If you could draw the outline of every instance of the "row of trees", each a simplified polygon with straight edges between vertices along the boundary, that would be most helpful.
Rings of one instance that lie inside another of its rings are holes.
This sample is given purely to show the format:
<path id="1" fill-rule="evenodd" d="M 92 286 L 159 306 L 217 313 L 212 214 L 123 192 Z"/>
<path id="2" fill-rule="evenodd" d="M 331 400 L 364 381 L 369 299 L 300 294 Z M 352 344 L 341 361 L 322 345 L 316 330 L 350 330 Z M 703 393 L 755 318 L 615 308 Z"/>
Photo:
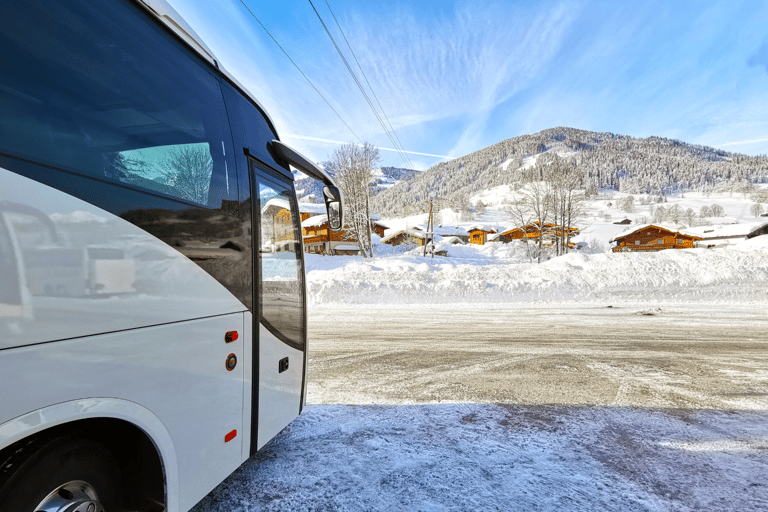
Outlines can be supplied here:
<path id="1" fill-rule="evenodd" d="M 522 226 L 537 225 L 540 235 L 536 239 L 535 250 L 531 248 L 527 237 L 522 238 L 528 247 L 529 255 L 540 263 L 545 239 L 554 243 L 555 253 L 561 255 L 568 251 L 571 236 L 570 227 L 583 215 L 586 201 L 582 185 L 582 174 L 574 163 L 564 159 L 556 159 L 546 164 L 536 165 L 529 174 L 530 180 L 519 189 L 512 200 L 505 205 L 505 210 L 512 218 L 514 223 Z M 553 224 L 560 227 L 552 230 L 546 230 L 547 224 Z"/>

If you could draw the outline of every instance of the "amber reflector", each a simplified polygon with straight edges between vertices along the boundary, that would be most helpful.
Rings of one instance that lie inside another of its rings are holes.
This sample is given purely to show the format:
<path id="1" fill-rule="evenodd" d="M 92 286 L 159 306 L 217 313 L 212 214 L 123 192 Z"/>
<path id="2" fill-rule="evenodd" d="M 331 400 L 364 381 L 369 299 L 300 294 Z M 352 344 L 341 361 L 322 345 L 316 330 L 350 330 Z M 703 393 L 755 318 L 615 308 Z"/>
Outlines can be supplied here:
<path id="1" fill-rule="evenodd" d="M 237 340 L 239 336 L 237 331 L 230 331 L 225 334 L 225 342 L 228 343 L 232 342 Z"/>
<path id="2" fill-rule="evenodd" d="M 237 430 L 235 429 L 228 433 L 225 437 L 225 443 L 227 443 L 229 442 L 236 437 L 237 433 Z"/>

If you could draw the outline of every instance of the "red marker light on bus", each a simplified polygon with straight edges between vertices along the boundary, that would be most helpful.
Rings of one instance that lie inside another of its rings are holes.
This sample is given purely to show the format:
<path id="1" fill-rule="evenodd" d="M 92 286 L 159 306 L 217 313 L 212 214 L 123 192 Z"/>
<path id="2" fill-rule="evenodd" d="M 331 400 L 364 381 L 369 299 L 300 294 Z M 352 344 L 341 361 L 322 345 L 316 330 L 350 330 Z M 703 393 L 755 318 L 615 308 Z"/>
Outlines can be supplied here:
<path id="1" fill-rule="evenodd" d="M 225 437 L 225 443 L 227 443 L 229 442 L 236 437 L 237 433 L 237 430 L 235 429 L 228 433 Z"/>
<path id="2" fill-rule="evenodd" d="M 232 342 L 237 340 L 239 336 L 237 331 L 230 331 L 225 334 L 225 342 L 228 343 Z"/>

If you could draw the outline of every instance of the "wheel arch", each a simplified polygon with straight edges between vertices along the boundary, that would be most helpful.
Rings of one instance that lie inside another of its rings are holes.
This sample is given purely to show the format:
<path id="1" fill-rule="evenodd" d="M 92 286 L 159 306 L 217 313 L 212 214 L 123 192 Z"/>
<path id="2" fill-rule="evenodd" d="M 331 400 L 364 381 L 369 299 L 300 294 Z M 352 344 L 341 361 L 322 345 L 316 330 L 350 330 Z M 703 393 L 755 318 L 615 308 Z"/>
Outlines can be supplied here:
<path id="1" fill-rule="evenodd" d="M 133 496 L 124 492 L 129 504 L 135 499 L 137 505 L 146 500 L 153 502 L 164 501 L 166 511 L 177 511 L 179 504 L 176 452 L 169 432 L 160 420 L 149 410 L 134 402 L 110 398 L 90 398 L 61 403 L 30 412 L 0 425 L 0 464 L 12 454 L 28 446 L 34 449 L 37 440 L 46 441 L 70 435 L 75 435 L 100 442 L 112 453 L 121 469 L 121 481 L 124 486 L 134 485 L 147 490 L 146 495 Z"/>

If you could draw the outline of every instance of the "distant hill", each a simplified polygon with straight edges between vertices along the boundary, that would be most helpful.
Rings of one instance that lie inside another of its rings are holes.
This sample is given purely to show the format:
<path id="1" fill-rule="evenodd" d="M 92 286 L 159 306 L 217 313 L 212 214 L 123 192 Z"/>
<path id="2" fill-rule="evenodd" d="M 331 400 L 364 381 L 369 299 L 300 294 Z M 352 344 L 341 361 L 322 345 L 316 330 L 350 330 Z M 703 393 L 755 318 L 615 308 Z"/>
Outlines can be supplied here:
<path id="1" fill-rule="evenodd" d="M 465 156 L 439 164 L 383 191 L 372 199 L 372 211 L 387 216 L 397 216 L 425 210 L 421 203 L 432 198 L 455 199 L 459 202 L 481 191 L 500 185 L 522 183 L 536 168 L 555 158 L 569 158 L 583 173 L 583 189 L 608 188 L 628 193 L 669 194 L 694 190 L 699 191 L 747 188 L 768 178 L 768 157 L 762 156 L 754 157 L 659 137 L 637 138 L 605 132 L 594 132 L 564 127 L 558 127 L 512 138 Z"/>
<path id="2" fill-rule="evenodd" d="M 410 180 L 421 172 L 411 169 L 392 167 L 383 167 L 374 171 L 376 181 L 371 190 L 373 195 L 375 195 L 396 185 L 401 182 Z"/>
<path id="3" fill-rule="evenodd" d="M 403 181 L 409 180 L 418 175 L 420 171 L 410 169 L 393 167 L 383 167 L 373 171 L 375 180 L 371 190 L 373 196 L 394 186 Z M 297 178 L 295 184 L 299 200 L 303 202 L 322 202 L 322 184 L 314 179 L 305 177 Z M 323 169 L 332 176 L 336 173 L 328 161 L 320 164 Z"/>

